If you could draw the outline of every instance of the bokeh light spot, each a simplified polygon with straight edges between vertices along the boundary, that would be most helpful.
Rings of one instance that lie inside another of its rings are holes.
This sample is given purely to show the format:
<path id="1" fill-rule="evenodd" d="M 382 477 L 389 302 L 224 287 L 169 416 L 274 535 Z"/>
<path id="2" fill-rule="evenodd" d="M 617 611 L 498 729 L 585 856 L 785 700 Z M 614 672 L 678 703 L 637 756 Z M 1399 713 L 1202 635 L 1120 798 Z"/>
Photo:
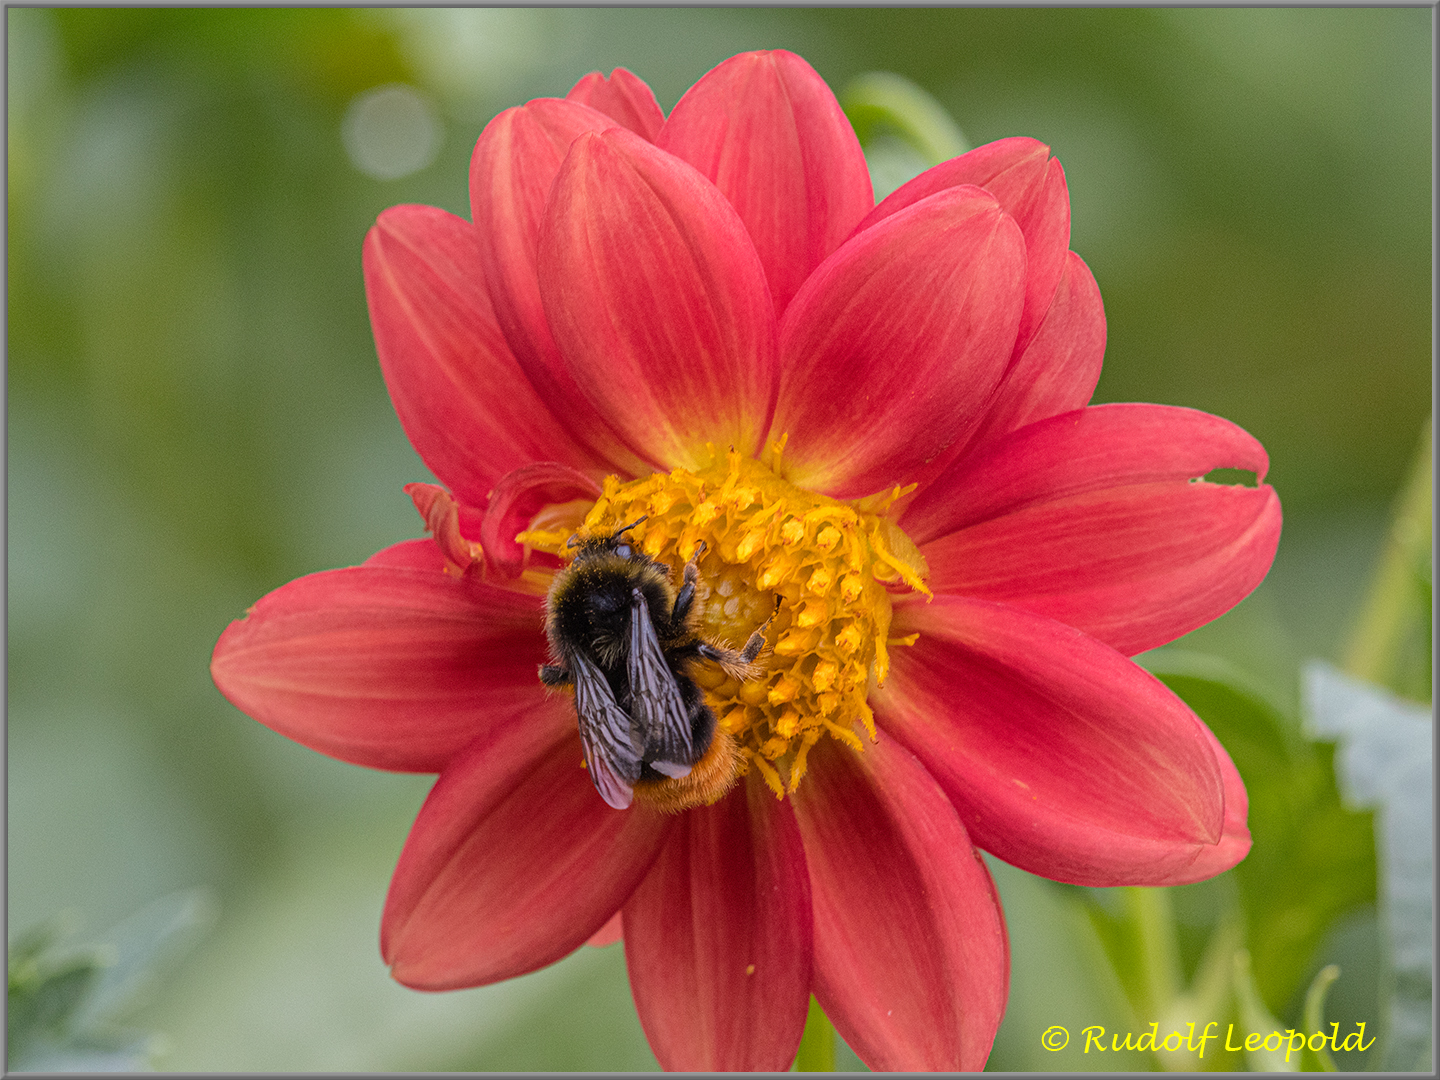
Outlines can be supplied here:
<path id="1" fill-rule="evenodd" d="M 357 95 L 348 106 L 342 125 L 342 139 L 351 161 L 361 172 L 380 180 L 397 179 L 418 172 L 433 161 L 439 148 L 443 132 L 440 122 L 427 99 L 411 86 L 391 84 L 374 88 Z"/>

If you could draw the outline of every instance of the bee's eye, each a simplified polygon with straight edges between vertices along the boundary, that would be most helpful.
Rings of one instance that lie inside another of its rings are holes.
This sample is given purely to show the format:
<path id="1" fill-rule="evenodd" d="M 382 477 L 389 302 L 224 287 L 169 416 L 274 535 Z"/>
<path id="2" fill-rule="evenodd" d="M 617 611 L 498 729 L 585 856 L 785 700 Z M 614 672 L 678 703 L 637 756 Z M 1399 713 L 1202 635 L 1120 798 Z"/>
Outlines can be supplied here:
<path id="1" fill-rule="evenodd" d="M 630 558 L 632 554 L 632 548 L 627 544 L 620 544 L 615 549 L 615 553 L 620 557 L 626 559 Z"/>

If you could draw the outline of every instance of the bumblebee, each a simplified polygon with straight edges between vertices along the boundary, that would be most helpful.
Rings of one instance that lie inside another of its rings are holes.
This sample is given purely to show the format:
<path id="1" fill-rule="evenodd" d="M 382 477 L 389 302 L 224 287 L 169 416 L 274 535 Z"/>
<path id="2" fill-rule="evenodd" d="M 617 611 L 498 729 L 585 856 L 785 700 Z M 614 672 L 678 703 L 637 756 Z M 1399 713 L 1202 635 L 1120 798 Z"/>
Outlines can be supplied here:
<path id="1" fill-rule="evenodd" d="M 754 676 L 769 620 L 752 634 L 742 650 L 735 651 L 701 640 L 691 628 L 703 541 L 684 568 L 682 584 L 676 591 L 669 566 L 650 559 L 624 536 L 644 520 L 644 516 L 607 537 L 582 540 L 571 563 L 557 573 L 547 598 L 545 626 L 553 662 L 539 667 L 539 678 L 546 687 L 574 687 L 579 731 L 588 770 L 599 795 L 613 808 L 626 809 L 636 789 L 689 777 L 698 764 L 704 770 L 715 756 L 717 720 L 689 671 L 695 662 L 712 661 L 740 680 Z M 721 783 L 727 787 L 735 764 L 727 757 Z M 714 799 L 701 797 L 671 808 Z"/>

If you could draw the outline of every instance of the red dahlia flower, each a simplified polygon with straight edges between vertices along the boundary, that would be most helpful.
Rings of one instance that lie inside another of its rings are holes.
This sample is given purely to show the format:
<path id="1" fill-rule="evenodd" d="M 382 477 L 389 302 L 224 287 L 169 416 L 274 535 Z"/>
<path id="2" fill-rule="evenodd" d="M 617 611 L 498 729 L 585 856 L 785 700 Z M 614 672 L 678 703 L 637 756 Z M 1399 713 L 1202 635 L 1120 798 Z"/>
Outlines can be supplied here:
<path id="1" fill-rule="evenodd" d="M 1264 578 L 1279 538 L 1280 508 L 1273 489 L 1205 483 L 1213 468 L 1267 471 L 1265 450 L 1237 426 L 1198 411 L 1149 405 L 1089 406 L 1106 336 L 1098 287 L 1069 244 L 1069 202 L 1061 167 L 1038 141 L 1007 138 L 935 167 L 874 206 L 864 155 L 830 90 L 800 57 L 775 51 L 737 56 L 707 74 L 665 118 L 645 83 L 622 69 L 501 114 L 480 135 L 470 171 L 473 223 L 420 205 L 386 210 L 364 242 L 365 279 L 379 357 L 395 406 L 413 445 L 446 488 L 409 486 L 434 538 L 396 544 L 357 567 L 310 575 L 272 592 L 223 633 L 211 667 L 218 687 L 242 710 L 286 736 L 350 763 L 440 774 L 404 846 L 386 902 L 380 945 L 398 981 L 424 990 L 475 986 L 532 971 L 621 926 L 638 1015 L 661 1064 L 670 1069 L 785 1069 L 794 1057 L 812 991 L 847 1041 L 873 1069 L 980 1069 L 1005 1007 L 1009 958 L 999 902 L 977 847 L 1038 875 L 1091 885 L 1188 883 L 1232 867 L 1249 849 L 1246 792 L 1226 752 L 1185 704 L 1127 657 L 1176 638 L 1231 608 Z M 773 613 L 760 677 L 739 681 L 714 664 L 692 664 L 731 760 L 713 774 L 638 784 L 629 810 L 608 807 L 587 777 L 573 697 L 542 688 L 545 594 L 573 536 L 606 536 L 644 515 L 631 541 L 674 572 L 700 550 L 696 634 L 737 646 Z"/>

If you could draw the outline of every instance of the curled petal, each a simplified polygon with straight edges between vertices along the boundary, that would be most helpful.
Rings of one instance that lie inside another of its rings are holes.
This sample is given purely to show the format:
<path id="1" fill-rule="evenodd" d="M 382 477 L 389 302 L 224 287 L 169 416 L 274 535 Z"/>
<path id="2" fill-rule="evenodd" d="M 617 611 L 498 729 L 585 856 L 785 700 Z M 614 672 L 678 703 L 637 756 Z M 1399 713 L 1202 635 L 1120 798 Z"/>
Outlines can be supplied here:
<path id="1" fill-rule="evenodd" d="M 810 993 L 812 924 L 809 880 L 799 834 L 789 804 L 776 801 L 754 772 L 731 795 L 712 806 L 686 812 L 659 859 L 623 911 L 626 954 L 634 999 L 650 1045 L 666 1071 L 785 1071 L 793 1060 L 805 1024 Z"/>
<path id="2" fill-rule="evenodd" d="M 271 592 L 225 630 L 215 649 L 211 669 L 215 684 L 236 707 L 290 739 L 342 760 L 374 768 L 420 772 L 436 772 L 478 734 L 533 709 L 541 698 L 535 670 L 547 658 L 540 599 L 457 578 L 440 571 L 438 545 L 420 540 L 388 549 L 366 566 L 310 574 Z M 434 569 L 419 569 L 428 560 Z"/>
<path id="3" fill-rule="evenodd" d="M 477 546 L 462 535 L 460 524 L 461 505 L 448 493 L 438 486 L 424 483 L 406 484 L 404 491 L 409 494 L 445 559 L 447 567 L 456 573 L 463 573 L 473 564 L 480 553 Z"/>
<path id="4" fill-rule="evenodd" d="M 671 821 L 641 806 L 621 813 L 605 806 L 586 775 L 571 701 L 560 696 L 540 701 L 525 722 L 493 730 L 466 748 L 440 776 L 416 819 L 397 865 L 382 917 L 381 952 L 398 982 L 418 989 L 439 990 L 481 985 L 524 974 L 564 957 L 601 929 L 629 897 L 658 854 Z"/>
<path id="5" fill-rule="evenodd" d="M 809 771 L 794 797 L 814 897 L 815 995 L 846 1041 L 873 1070 L 978 1070 L 984 1066 L 1005 1006 L 1008 983 L 1008 948 L 994 887 L 953 807 L 932 777 L 904 747 L 883 736 L 859 755 L 831 740 L 823 740 L 811 751 Z"/>
<path id="6" fill-rule="evenodd" d="M 477 143 L 470 166 L 470 197 L 480 263 L 499 327 L 527 378 L 556 415 L 564 418 L 566 428 L 606 466 L 631 475 L 644 470 L 640 463 L 619 443 L 578 388 L 562 361 L 544 314 L 537 273 L 539 238 L 551 187 L 570 146 L 581 133 L 615 127 L 617 122 L 603 113 L 574 101 L 539 99 L 501 113 L 486 126 Z M 528 459 L 567 461 L 561 455 L 543 454 Z"/>
<path id="7" fill-rule="evenodd" d="M 803 58 L 783 50 L 739 54 L 711 70 L 680 99 L 656 144 L 691 164 L 717 186 L 742 218 L 763 264 L 777 313 L 782 312 L 808 276 L 846 238 L 874 204 L 868 168 L 854 131 L 828 86 Z"/>
<path id="8" fill-rule="evenodd" d="M 536 458 L 582 464 L 589 462 L 522 372 L 498 326 L 483 283 L 476 235 L 470 224 L 441 210 L 420 206 L 397 206 L 384 211 L 366 237 L 363 255 L 367 297 L 378 355 L 390 395 L 408 438 L 431 470 L 464 501 L 479 507 L 496 479 L 511 469 Z"/>
<path id="9" fill-rule="evenodd" d="M 976 425 L 1009 360 L 1023 296 L 1026 257 L 1021 232 L 990 196 L 972 186 L 943 191 L 857 234 L 816 270 L 787 310 L 781 329 L 782 382 L 771 434 L 790 434 L 785 454 L 787 479 L 836 497 L 857 497 L 910 479 L 917 470 Z"/>
<path id="10" fill-rule="evenodd" d="M 928 170 L 887 196 L 859 226 L 859 232 L 937 192 L 962 185 L 974 185 L 988 190 L 1018 223 L 1025 237 L 1028 266 L 1023 314 L 1014 345 L 1018 354 L 1026 347 L 1045 316 L 1066 263 L 1070 232 L 1070 210 L 1067 187 L 1059 161 L 1049 157 L 1049 147 L 1031 138 L 1014 137 L 987 144 Z"/>
<path id="11" fill-rule="evenodd" d="M 768 425 L 776 375 L 773 313 L 758 259 L 741 223 L 719 192 L 692 168 L 622 128 L 578 138 L 555 182 L 540 247 L 540 279 L 546 314 L 573 378 L 600 412 L 642 458 L 666 467 L 696 465 L 707 459 L 706 442 L 753 455 Z"/>
<path id="12" fill-rule="evenodd" d="M 597 71 L 582 77 L 566 96 L 567 100 L 582 104 L 608 116 L 620 124 L 653 143 L 665 122 L 665 117 L 648 84 L 626 69 L 616 67 L 608 78 Z"/>
<path id="13" fill-rule="evenodd" d="M 520 468 L 504 477 L 497 485 L 491 497 L 481 530 L 481 540 L 487 565 L 492 572 L 504 578 L 517 578 L 525 567 L 525 549 L 514 540 L 518 533 L 527 529 L 537 513 L 544 507 L 579 500 L 591 503 L 601 494 L 600 485 L 584 474 L 554 462 L 540 462 Z"/>
<path id="14" fill-rule="evenodd" d="M 1227 755 L 1215 753 L 1215 739 L 1187 706 L 1158 680 L 1100 642 L 1059 623 L 1001 605 L 954 596 L 936 596 L 933 603 L 897 607 L 893 632 L 920 634 L 914 646 L 894 651 L 887 685 L 873 695 L 878 725 L 911 749 L 945 790 L 976 844 L 1014 865 L 1056 880 L 1089 885 L 1158 885 L 1193 880 L 1197 861 L 1218 872 L 1217 850 L 1238 861 L 1249 845 L 1242 841 L 1244 805 L 1227 807 L 1228 797 L 1244 788 Z"/>

